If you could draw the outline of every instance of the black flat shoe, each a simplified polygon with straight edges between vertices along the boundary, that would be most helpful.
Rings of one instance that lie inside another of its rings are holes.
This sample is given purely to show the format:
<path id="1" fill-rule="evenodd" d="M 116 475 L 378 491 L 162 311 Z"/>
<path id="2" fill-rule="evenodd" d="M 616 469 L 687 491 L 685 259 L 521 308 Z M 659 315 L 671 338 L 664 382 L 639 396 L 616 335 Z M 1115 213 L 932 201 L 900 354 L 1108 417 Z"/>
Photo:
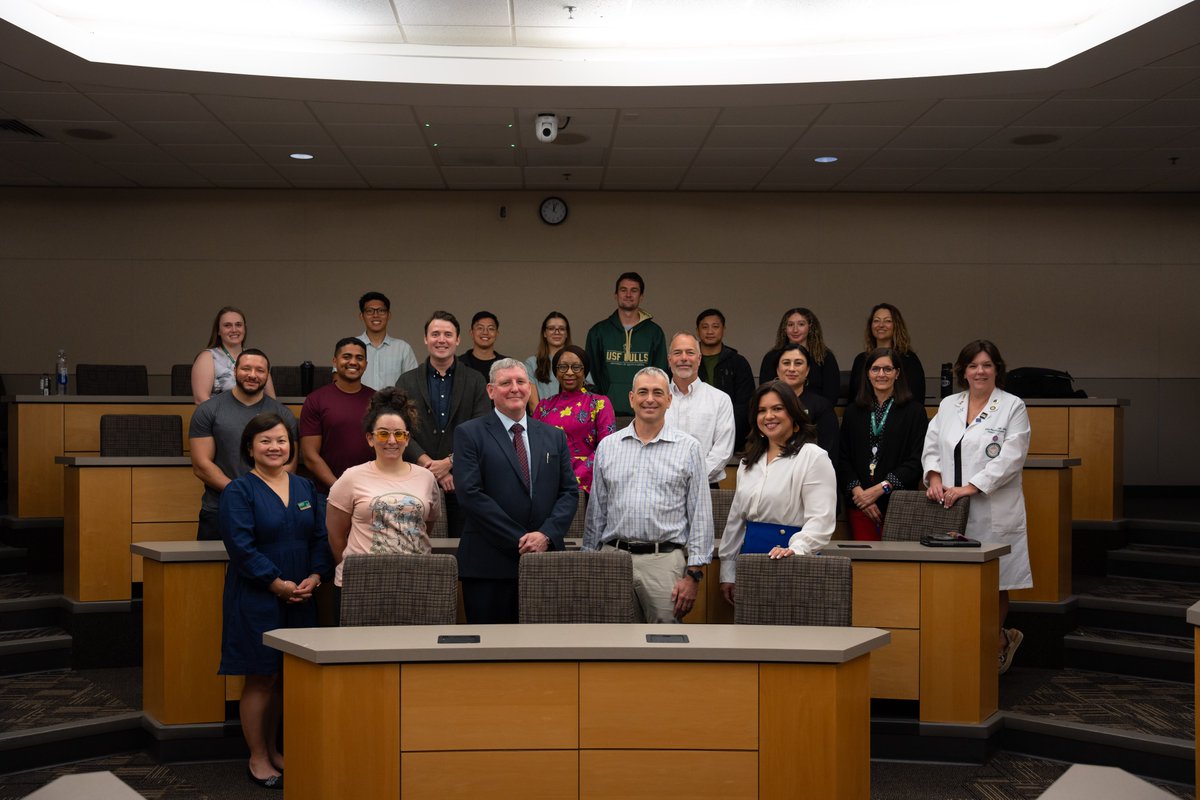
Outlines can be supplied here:
<path id="1" fill-rule="evenodd" d="M 282 791 L 284 786 L 282 774 L 273 776 L 263 779 L 258 778 L 254 775 L 249 766 L 247 766 L 247 776 L 251 782 L 263 788 Z"/>

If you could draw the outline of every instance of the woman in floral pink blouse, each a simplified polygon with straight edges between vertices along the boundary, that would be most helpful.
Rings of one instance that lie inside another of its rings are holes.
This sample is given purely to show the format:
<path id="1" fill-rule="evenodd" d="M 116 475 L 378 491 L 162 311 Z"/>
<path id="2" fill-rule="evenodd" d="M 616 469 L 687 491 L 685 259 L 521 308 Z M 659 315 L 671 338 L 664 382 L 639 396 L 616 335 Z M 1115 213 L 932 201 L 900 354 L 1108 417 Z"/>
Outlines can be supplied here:
<path id="1" fill-rule="evenodd" d="M 563 430 L 566 434 L 573 462 L 573 469 L 582 491 L 590 492 L 595 451 L 600 441 L 615 430 L 615 418 L 610 400 L 605 396 L 588 391 L 584 384 L 584 376 L 589 373 L 589 358 L 583 349 L 574 345 L 566 345 L 555 354 L 552 361 L 552 368 L 559 383 L 559 393 L 541 400 L 533 413 L 534 418 Z"/>

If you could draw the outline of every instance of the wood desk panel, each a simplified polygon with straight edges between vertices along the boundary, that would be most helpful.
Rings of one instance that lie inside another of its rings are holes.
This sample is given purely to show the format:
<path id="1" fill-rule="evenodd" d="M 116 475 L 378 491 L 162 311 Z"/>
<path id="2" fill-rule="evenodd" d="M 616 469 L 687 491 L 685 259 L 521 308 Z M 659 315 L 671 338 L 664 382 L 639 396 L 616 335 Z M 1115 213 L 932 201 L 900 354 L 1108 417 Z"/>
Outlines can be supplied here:
<path id="1" fill-rule="evenodd" d="M 483 664 L 439 663 L 402 665 L 400 684 L 401 709 L 401 748 L 405 751 L 547 749 L 577 749 L 579 745 L 579 669 L 575 663 L 499 663 Z"/>
<path id="2" fill-rule="evenodd" d="M 871 697 L 876 698 L 911 700 L 920 700 L 920 631 L 912 629 L 888 629 L 892 636 L 890 644 L 872 653 L 870 673 Z"/>
<path id="3" fill-rule="evenodd" d="M 520 798 L 524 800 L 558 800 L 578 795 L 580 782 L 578 750 L 566 751 L 509 750 L 497 751 L 404 753 L 400 756 L 401 798 Z M 368 797 L 372 795 L 343 793 L 332 797 Z"/>
<path id="4" fill-rule="evenodd" d="M 78 601 L 126 600 L 131 599 L 131 560 L 129 555 L 131 472 L 129 468 L 90 470 L 69 468 L 66 472 L 67 511 L 64 522 L 63 592 L 66 597 Z"/>
<path id="5" fill-rule="evenodd" d="M 132 494 L 132 522 L 196 522 L 204 489 L 204 485 L 189 468 L 175 467 L 139 467 L 133 469 Z"/>
<path id="6" fill-rule="evenodd" d="M 1082 458 L 1081 466 L 1077 467 L 1073 482 L 1072 518 L 1076 520 L 1085 519 L 1111 520 L 1123 517 L 1123 470 L 1124 462 L 1123 407 L 1070 407 L 1070 456 Z"/>
<path id="7" fill-rule="evenodd" d="M 1062 602 L 1072 594 L 1072 527 L 1071 520 L 1073 468 L 1059 469 L 1025 469 L 1022 475 L 1027 521 L 1027 543 L 1034 586 L 1030 589 L 1012 591 L 1010 596 L 1013 601 Z"/>
<path id="8" fill-rule="evenodd" d="M 857 626 L 917 629 L 920 625 L 920 563 L 874 562 L 854 561 L 852 565 L 853 577 L 853 624 Z"/>
<path id="9" fill-rule="evenodd" d="M 63 467 L 54 463 L 54 456 L 63 453 L 63 406 L 55 404 L 32 404 L 10 403 L 9 408 L 9 464 L 8 509 L 13 516 L 24 518 L 63 516 Z"/>
<path id="10" fill-rule="evenodd" d="M 754 664 L 649 662 L 640 664 L 589 662 L 580 665 L 579 694 L 580 748 L 751 750 L 758 748 L 757 714 L 758 666 Z M 688 721 L 687 698 L 705 697 L 703 725 Z"/>
<path id="11" fill-rule="evenodd" d="M 1069 433 L 1069 409 L 1064 407 L 1027 407 L 1031 430 L 1031 437 L 1029 451 L 1029 455 L 1066 456 L 1070 450 Z"/>
<path id="12" fill-rule="evenodd" d="M 579 782 L 578 795 L 581 800 L 592 800 L 620 798 L 624 800 L 659 800 L 663 798 L 677 798 L 681 800 L 756 800 L 760 797 L 758 783 L 758 756 L 756 752 L 706 750 L 702 751 L 674 750 L 670 752 L 636 750 L 584 750 L 579 755 Z"/>
<path id="13" fill-rule="evenodd" d="M 979 723 L 996 712 L 998 705 L 998 681 L 997 677 L 999 628 L 998 559 L 979 565 L 964 565 L 949 563 L 923 563 L 921 589 L 920 718 L 924 721 Z"/>

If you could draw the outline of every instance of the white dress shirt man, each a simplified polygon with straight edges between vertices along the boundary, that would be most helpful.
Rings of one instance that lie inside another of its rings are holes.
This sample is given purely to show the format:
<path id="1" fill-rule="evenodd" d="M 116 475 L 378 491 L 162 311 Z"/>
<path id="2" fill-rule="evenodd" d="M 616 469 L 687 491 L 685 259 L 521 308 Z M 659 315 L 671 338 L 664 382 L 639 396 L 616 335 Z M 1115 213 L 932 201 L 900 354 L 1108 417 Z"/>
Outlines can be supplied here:
<path id="1" fill-rule="evenodd" d="M 698 440 L 703 453 L 709 483 L 717 483 L 724 477 L 726 465 L 734 450 L 736 426 L 732 403 L 728 394 L 699 380 L 698 374 L 701 362 L 700 345 L 696 335 L 681 331 L 673 336 L 668 349 L 668 361 L 673 376 L 670 385 L 671 403 L 666 412 L 666 423 L 684 431 Z"/>

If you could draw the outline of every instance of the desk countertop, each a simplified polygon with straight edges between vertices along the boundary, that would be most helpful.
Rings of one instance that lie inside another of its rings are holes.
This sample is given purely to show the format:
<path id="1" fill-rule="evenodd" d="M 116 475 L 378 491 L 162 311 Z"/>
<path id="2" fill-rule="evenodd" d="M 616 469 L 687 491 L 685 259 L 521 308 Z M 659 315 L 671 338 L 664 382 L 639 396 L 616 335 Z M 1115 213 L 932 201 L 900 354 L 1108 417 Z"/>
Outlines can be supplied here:
<path id="1" fill-rule="evenodd" d="M 223 542 L 219 541 L 165 541 L 132 543 L 130 547 L 132 553 L 160 562 L 198 562 L 227 561 L 228 557 Z"/>
<path id="2" fill-rule="evenodd" d="M 111 457 L 89 456 L 58 456 L 54 458 L 56 464 L 77 467 L 191 467 L 192 462 L 189 456 L 167 457 Z"/>
<path id="3" fill-rule="evenodd" d="M 845 556 L 855 560 L 976 563 L 991 561 L 1009 553 L 1010 545 L 983 542 L 980 547 L 929 547 L 911 541 L 861 542 L 835 541 L 821 551 L 825 554 Z M 870 547 L 860 547 L 866 543 Z"/>
<path id="4" fill-rule="evenodd" d="M 1200 602 L 1198 602 L 1191 606 L 1187 611 L 1187 621 L 1193 625 L 1200 626 Z"/>
<path id="5" fill-rule="evenodd" d="M 317 664 L 404 662 L 547 661 L 690 661 L 843 663 L 890 643 L 890 633 L 874 628 L 711 625 L 698 626 L 630 624 L 563 624 L 555 625 L 479 625 L 283 629 L 265 633 L 264 644 Z M 479 635 L 480 642 L 438 644 L 438 635 Z M 685 635 L 687 643 L 647 643 L 648 634 Z"/>

